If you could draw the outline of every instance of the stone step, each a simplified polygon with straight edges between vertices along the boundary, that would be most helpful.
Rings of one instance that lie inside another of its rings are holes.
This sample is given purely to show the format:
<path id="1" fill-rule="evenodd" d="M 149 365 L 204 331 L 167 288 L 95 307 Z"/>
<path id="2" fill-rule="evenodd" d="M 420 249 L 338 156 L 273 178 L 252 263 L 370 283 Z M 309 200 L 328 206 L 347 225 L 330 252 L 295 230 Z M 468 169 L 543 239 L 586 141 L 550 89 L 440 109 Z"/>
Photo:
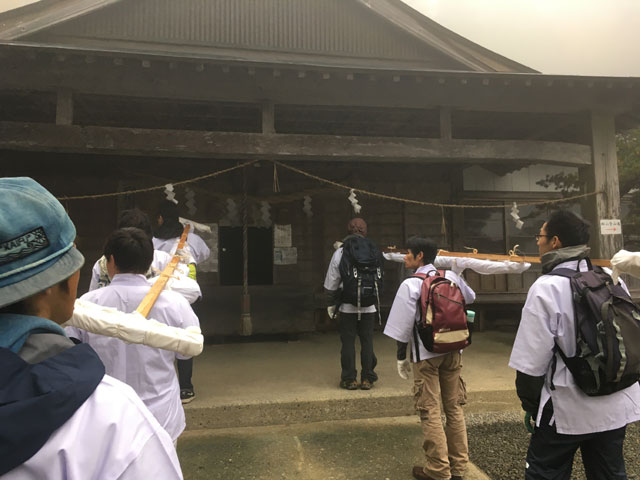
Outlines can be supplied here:
<path id="1" fill-rule="evenodd" d="M 394 395 L 375 395 L 373 390 L 369 392 L 354 391 L 353 398 L 333 398 L 318 400 L 283 401 L 258 403 L 236 403 L 232 404 L 200 406 L 194 402 L 185 406 L 187 421 L 187 430 L 211 429 L 305 423 L 325 421 L 407 416 L 415 414 L 412 398 L 405 393 Z M 487 391 L 469 392 L 464 414 L 471 414 L 485 412 L 516 411 L 520 410 L 520 404 L 514 390 Z"/>

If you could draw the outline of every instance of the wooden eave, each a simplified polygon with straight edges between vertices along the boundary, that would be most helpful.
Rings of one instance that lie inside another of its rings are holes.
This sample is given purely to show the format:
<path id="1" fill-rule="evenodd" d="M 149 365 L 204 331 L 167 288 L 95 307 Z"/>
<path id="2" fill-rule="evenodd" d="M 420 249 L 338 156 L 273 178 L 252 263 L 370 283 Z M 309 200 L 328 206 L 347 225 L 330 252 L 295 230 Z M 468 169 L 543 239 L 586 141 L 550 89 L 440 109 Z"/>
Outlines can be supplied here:
<path id="1" fill-rule="evenodd" d="M 37 32 L 72 19 L 88 14 L 122 0 L 40 0 L 40 1 L 23 7 L 0 14 L 0 40 L 14 40 Z"/>
<path id="2" fill-rule="evenodd" d="M 307 57 L 298 61 L 277 59 L 266 60 L 262 57 L 258 60 L 228 57 L 209 54 L 187 53 L 176 54 L 175 52 L 120 49 L 106 48 L 70 47 L 66 45 L 54 45 L 31 42 L 0 41 L 0 55 L 10 55 L 17 52 L 24 58 L 34 57 L 38 55 L 49 55 L 63 61 L 71 56 L 79 56 L 88 59 L 93 59 L 101 57 L 113 59 L 127 59 L 142 62 L 157 62 L 171 64 L 189 64 L 222 69 L 235 68 L 245 69 L 252 76 L 259 68 L 277 72 L 288 70 L 305 73 L 301 78 L 315 73 L 321 76 L 325 74 L 342 76 L 351 79 L 360 76 L 368 78 L 379 77 L 389 77 L 395 81 L 406 80 L 434 79 L 441 84 L 456 83 L 462 86 L 479 82 L 488 88 L 529 87 L 544 87 L 550 90 L 561 87 L 584 87 L 588 89 L 632 91 L 640 91 L 640 77 L 617 77 L 566 75 L 550 75 L 538 73 L 487 72 L 431 70 L 417 67 L 401 68 L 391 68 L 387 65 L 373 66 L 362 66 L 351 63 L 331 62 L 327 56 L 326 61 L 312 61 Z"/>

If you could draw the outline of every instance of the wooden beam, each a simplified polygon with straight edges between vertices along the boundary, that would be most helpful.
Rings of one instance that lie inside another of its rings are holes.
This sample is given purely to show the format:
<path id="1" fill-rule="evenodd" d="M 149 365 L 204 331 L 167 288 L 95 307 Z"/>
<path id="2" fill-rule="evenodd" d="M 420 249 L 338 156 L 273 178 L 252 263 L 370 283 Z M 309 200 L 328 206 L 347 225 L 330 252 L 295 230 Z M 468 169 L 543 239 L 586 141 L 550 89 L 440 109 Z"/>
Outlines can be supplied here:
<path id="1" fill-rule="evenodd" d="M 57 90 L 56 117 L 56 125 L 71 125 L 73 122 L 73 95 L 71 89 L 61 88 Z"/>
<path id="2" fill-rule="evenodd" d="M 603 191 L 605 195 L 598 195 L 591 202 L 591 210 L 594 221 L 591 234 L 596 252 L 594 256 L 602 258 L 610 258 L 623 247 L 623 240 L 622 233 L 615 235 L 600 235 L 600 219 L 620 219 L 620 198 L 615 137 L 615 121 L 613 115 L 609 113 L 592 112 L 591 116 L 592 134 L 592 165 L 589 170 L 588 183 L 596 191 Z"/>
<path id="3" fill-rule="evenodd" d="M 384 73 L 376 74 L 376 82 L 369 81 L 370 75 L 357 75 L 349 82 L 344 75 L 324 71 L 321 78 L 332 81 L 317 82 L 317 76 L 308 74 L 302 79 L 288 75 L 274 76 L 271 69 L 256 69 L 254 77 L 225 65 L 220 68 L 208 68 L 199 73 L 167 68 L 168 61 L 151 61 L 150 68 L 142 70 L 117 68 L 112 62 L 96 62 L 90 65 L 70 60 L 71 53 L 68 60 L 64 62 L 29 62 L 17 54 L 3 60 L 3 70 L 0 79 L 0 89 L 11 90 L 52 91 L 52 84 L 89 94 L 171 99 L 175 101 L 212 101 L 257 103 L 266 98 L 276 104 L 427 108 L 443 105 L 462 110 L 562 113 L 604 108 L 627 112 L 640 97 L 640 89 L 567 88 L 559 84 L 552 88 L 535 84 L 530 87 L 512 85 L 505 87 L 501 82 L 493 81 L 487 86 L 470 81 L 468 85 L 462 85 L 453 78 L 449 82 L 445 78 L 425 77 L 423 82 L 394 82 Z"/>
<path id="4" fill-rule="evenodd" d="M 470 140 L 456 139 L 445 141 L 437 139 L 285 134 L 242 133 L 105 127 L 8 122 L 0 122 L 0 148 L 9 150 L 66 152 L 175 157 L 248 159 L 265 158 L 308 160 L 320 159 L 342 161 L 354 160 L 396 162 L 479 164 L 496 162 L 531 163 L 542 163 L 585 166 L 591 163 L 590 150 L 587 146 L 555 142 L 504 140 Z"/>

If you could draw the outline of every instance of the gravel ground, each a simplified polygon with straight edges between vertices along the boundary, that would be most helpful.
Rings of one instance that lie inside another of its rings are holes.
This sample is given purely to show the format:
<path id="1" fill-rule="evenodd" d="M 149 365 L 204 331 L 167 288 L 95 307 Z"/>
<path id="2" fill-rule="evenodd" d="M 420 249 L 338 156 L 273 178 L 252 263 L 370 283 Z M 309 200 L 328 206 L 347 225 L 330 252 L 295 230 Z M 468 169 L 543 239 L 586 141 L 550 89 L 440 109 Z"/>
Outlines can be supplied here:
<path id="1" fill-rule="evenodd" d="M 529 435 L 524 427 L 521 414 L 514 412 L 505 412 L 501 413 L 492 412 L 467 416 L 467 423 L 471 461 L 484 471 L 493 480 L 511 480 L 524 477 L 524 463 L 529 440 Z M 640 480 L 640 423 L 628 425 L 624 448 L 627 473 L 629 480 Z M 572 480 L 586 480 L 579 451 L 575 459 Z"/>

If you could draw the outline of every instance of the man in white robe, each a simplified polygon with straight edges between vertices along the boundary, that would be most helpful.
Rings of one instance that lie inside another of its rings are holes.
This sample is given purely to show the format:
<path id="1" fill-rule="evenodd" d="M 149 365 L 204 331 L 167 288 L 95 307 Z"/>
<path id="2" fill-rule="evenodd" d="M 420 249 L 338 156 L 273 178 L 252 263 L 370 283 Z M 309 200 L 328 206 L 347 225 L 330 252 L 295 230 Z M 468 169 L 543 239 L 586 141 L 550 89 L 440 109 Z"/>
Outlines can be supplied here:
<path id="1" fill-rule="evenodd" d="M 529 290 L 508 365 L 517 371 L 516 390 L 526 414 L 525 421 L 535 420 L 525 464 L 525 476 L 527 480 L 549 479 L 568 480 L 571 476 L 575 453 L 579 447 L 587 478 L 608 479 L 626 479 L 623 445 L 627 425 L 640 420 L 640 387 L 637 383 L 609 395 L 589 396 L 580 389 L 557 349 L 561 349 L 567 358 L 575 357 L 577 350 L 574 299 L 569 279 L 551 274 L 555 269 L 588 270 L 589 225 L 581 218 L 568 210 L 560 210 L 551 214 L 536 237 L 541 259 L 543 275 L 536 280 Z"/>
<path id="2" fill-rule="evenodd" d="M 82 480 L 105 479 L 133 480 L 142 478 L 183 479 L 179 463 L 169 436 L 129 386 L 105 374 L 104 365 L 89 345 L 74 345 L 59 325 L 68 320 L 73 311 L 80 269 L 85 259 L 74 246 L 75 228 L 62 206 L 50 193 L 30 178 L 0 178 L 0 210 L 8 215 L 0 215 L 0 366 L 0 477 L 4 480 L 39 479 Z"/>
<path id="3" fill-rule="evenodd" d="M 176 252 L 184 227 L 180 221 L 178 206 L 174 203 L 165 199 L 158 207 L 157 218 L 157 227 L 154 232 L 153 241 L 154 249 L 166 252 L 174 256 Z M 196 281 L 196 265 L 205 261 L 210 255 L 210 250 L 202 238 L 193 232 L 189 232 L 184 246 L 180 254 L 190 257 L 186 262 L 191 272 L 190 276 Z M 177 365 L 181 399 L 184 404 L 191 402 L 195 397 L 195 391 L 192 383 L 193 359 L 178 360 Z"/>
<path id="4" fill-rule="evenodd" d="M 107 373 L 131 386 L 175 442 L 185 427 L 185 415 L 180 399 L 180 391 L 174 364 L 175 358 L 185 358 L 173 352 L 137 344 L 128 344 L 118 339 L 90 333 L 74 327 L 67 327 L 68 335 L 91 345 L 104 363 Z M 107 240 L 104 251 L 111 280 L 110 285 L 86 294 L 81 299 L 100 305 L 115 308 L 126 313 L 134 312 L 150 289 L 144 274 L 151 263 L 153 248 L 151 241 L 145 233 L 138 229 L 127 228 L 114 231 Z M 162 291 L 148 317 L 174 327 L 185 328 L 191 326 L 199 326 L 199 321 L 187 301 L 179 294 L 169 291 Z"/>

